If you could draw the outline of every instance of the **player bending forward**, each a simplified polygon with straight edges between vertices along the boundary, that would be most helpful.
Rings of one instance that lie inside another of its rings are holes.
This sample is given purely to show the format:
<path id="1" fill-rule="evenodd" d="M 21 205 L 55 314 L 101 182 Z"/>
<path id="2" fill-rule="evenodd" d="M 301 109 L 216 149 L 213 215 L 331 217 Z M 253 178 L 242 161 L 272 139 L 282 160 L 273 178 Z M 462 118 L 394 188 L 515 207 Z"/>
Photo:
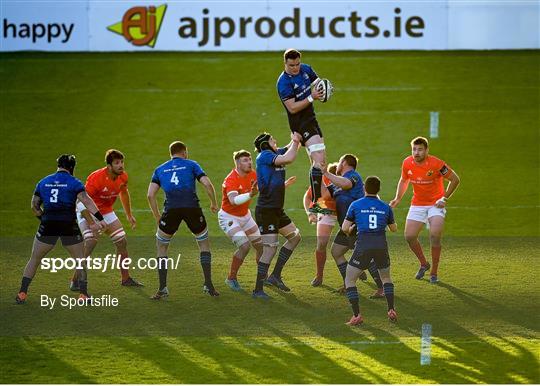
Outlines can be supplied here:
<path id="1" fill-rule="evenodd" d="M 121 262 L 128 258 L 126 233 L 120 221 L 113 208 L 114 203 L 119 196 L 128 221 L 134 230 L 137 222 L 132 214 L 130 196 L 128 188 L 128 176 L 124 168 L 124 154 L 117 150 L 111 149 L 106 151 L 105 158 L 106 166 L 91 173 L 86 180 L 85 188 L 89 196 L 93 199 L 104 218 L 106 225 L 104 232 L 108 235 L 115 246 L 117 255 Z M 92 230 L 91 224 L 95 223 L 95 219 L 80 201 L 77 205 L 77 220 L 84 239 L 85 252 L 84 256 L 90 256 L 97 245 L 98 239 L 98 233 Z M 121 286 L 142 286 L 144 285 L 129 276 L 129 266 L 121 269 Z M 78 290 L 78 276 L 76 271 L 70 285 L 70 290 Z"/>
<path id="2" fill-rule="evenodd" d="M 397 321 L 397 314 L 394 308 L 394 287 L 390 275 L 390 261 L 385 231 L 387 226 L 393 232 L 397 231 L 397 226 L 394 220 L 393 212 L 389 205 L 378 199 L 377 195 L 380 189 L 380 181 L 378 177 L 371 176 L 366 179 L 364 187 L 365 197 L 355 201 L 350 206 L 342 226 L 343 233 L 350 234 L 356 226 L 357 234 L 357 240 L 354 250 L 347 267 L 345 279 L 346 294 L 352 308 L 353 315 L 347 324 L 352 326 L 361 324 L 363 320 L 359 307 L 359 297 L 356 282 L 363 270 L 368 269 L 371 261 L 375 262 L 383 284 L 383 288 L 388 307 L 387 317 L 393 322 Z"/>

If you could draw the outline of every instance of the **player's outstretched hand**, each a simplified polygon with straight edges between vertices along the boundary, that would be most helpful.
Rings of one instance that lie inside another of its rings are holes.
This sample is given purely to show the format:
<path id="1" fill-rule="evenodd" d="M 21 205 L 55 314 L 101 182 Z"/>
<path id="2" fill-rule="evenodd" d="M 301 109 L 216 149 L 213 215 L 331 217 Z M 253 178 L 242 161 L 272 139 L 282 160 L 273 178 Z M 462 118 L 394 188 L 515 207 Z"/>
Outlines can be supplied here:
<path id="1" fill-rule="evenodd" d="M 250 196 L 252 197 L 256 196 L 259 192 L 258 189 L 258 185 L 256 180 L 254 180 L 251 185 L 251 189 Z"/>
<path id="2" fill-rule="evenodd" d="M 391 200 L 389 204 L 391 208 L 394 208 L 398 206 L 400 201 L 401 200 L 396 199 L 392 199 L 394 200 Z"/>
<path id="3" fill-rule="evenodd" d="M 316 224 L 317 222 L 317 215 L 314 213 L 309 213 L 308 216 L 308 222 L 311 224 Z"/>
<path id="4" fill-rule="evenodd" d="M 296 132 L 292 133 L 291 134 L 291 140 L 297 144 L 300 144 L 302 140 L 302 136 L 298 133 Z"/>
<path id="5" fill-rule="evenodd" d="M 292 176 L 286 180 L 284 184 L 286 188 L 294 183 L 295 183 L 295 182 L 297 178 L 296 176 Z"/>
<path id="6" fill-rule="evenodd" d="M 137 222 L 136 221 L 135 217 L 132 215 L 128 216 L 127 215 L 127 219 L 131 226 L 131 229 L 135 229 L 136 227 Z"/>

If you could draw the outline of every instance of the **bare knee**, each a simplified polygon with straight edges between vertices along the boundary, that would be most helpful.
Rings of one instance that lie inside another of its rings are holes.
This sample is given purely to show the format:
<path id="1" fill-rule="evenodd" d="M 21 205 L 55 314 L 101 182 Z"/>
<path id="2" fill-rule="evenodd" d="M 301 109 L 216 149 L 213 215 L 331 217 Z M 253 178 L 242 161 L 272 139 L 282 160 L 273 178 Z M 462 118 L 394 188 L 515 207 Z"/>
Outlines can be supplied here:
<path id="1" fill-rule="evenodd" d="M 247 255 L 249 252 L 250 248 L 250 244 L 251 243 L 247 242 L 238 247 L 238 252 L 237 250 L 236 256 L 241 259 L 244 259 Z"/>
<path id="2" fill-rule="evenodd" d="M 437 247 L 441 246 L 441 244 L 442 238 L 440 234 L 431 234 L 430 237 L 430 242 L 432 246 Z"/>

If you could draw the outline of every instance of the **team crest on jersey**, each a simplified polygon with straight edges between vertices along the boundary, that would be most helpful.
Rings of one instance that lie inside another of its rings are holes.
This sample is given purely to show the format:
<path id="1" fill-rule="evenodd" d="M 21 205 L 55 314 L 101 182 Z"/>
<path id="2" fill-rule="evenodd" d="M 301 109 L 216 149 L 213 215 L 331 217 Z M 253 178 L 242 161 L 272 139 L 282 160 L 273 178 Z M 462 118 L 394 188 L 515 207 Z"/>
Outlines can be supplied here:
<path id="1" fill-rule="evenodd" d="M 306 79 L 310 78 L 309 77 L 307 73 L 304 73 L 304 78 Z"/>
<path id="2" fill-rule="evenodd" d="M 433 174 L 433 170 L 429 170 L 426 175 L 429 177 Z"/>
<path id="3" fill-rule="evenodd" d="M 271 223 L 268 227 L 268 230 L 271 231 L 275 231 L 275 226 L 272 224 Z"/>

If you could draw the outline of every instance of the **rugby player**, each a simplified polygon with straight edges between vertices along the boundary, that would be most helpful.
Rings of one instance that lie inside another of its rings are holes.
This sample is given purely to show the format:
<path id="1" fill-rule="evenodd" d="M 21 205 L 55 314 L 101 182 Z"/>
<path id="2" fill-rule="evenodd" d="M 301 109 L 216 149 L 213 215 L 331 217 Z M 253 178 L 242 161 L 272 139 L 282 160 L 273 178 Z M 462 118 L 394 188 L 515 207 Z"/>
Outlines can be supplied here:
<path id="1" fill-rule="evenodd" d="M 169 149 L 171 159 L 156 168 L 149 185 L 147 197 L 150 207 L 157 224 L 157 230 L 156 234 L 157 246 L 159 289 L 151 299 L 158 300 L 166 297 L 170 294 L 167 285 L 167 278 L 168 246 L 173 236 L 178 229 L 182 221 L 184 221 L 196 239 L 200 252 L 200 262 L 204 277 L 203 291 L 211 296 L 219 296 L 219 292 L 214 287 L 211 277 L 211 254 L 206 219 L 199 204 L 199 200 L 196 191 L 196 180 L 203 185 L 210 200 L 210 209 L 212 213 L 217 213 L 218 209 L 214 186 L 209 178 L 197 162 L 188 159 L 188 150 L 185 144 L 179 140 L 170 144 Z M 159 211 L 156 196 L 160 188 L 164 191 L 166 196 L 163 213 Z"/>
<path id="2" fill-rule="evenodd" d="M 34 277 L 41 261 L 53 248 L 60 237 L 63 246 L 74 259 L 80 260 L 84 259 L 84 244 L 82 236 L 76 221 L 76 201 L 78 200 L 98 219 L 98 223 L 92 224 L 92 230 L 97 231 L 105 225 L 104 218 L 89 195 L 86 193 L 84 185 L 73 174 L 76 163 L 75 155 L 62 154 L 57 160 L 57 172 L 47 176 L 38 182 L 31 201 L 31 208 L 35 216 L 41 221 L 34 239 L 31 256 L 24 270 L 19 292 L 15 299 L 17 304 L 22 304 L 26 302 L 29 285 Z M 83 269 L 79 270 L 79 283 L 80 298 L 86 299 L 90 296 L 87 291 L 87 274 L 83 264 Z"/>
<path id="3" fill-rule="evenodd" d="M 324 269 L 327 255 L 327 247 L 333 228 L 337 222 L 336 209 L 336 205 L 334 200 L 326 188 L 322 193 L 322 198 L 327 209 L 332 211 L 332 213 L 324 214 L 321 213 L 317 214 L 310 212 L 309 209 L 313 196 L 311 187 L 309 187 L 304 195 L 303 202 L 306 213 L 309 223 L 316 224 L 317 228 L 316 230 L 317 244 L 315 252 L 316 268 L 316 276 L 311 280 L 311 285 L 315 287 L 322 285 Z M 336 174 L 337 163 L 332 163 L 328 165 L 329 173 Z M 331 184 L 330 180 L 325 175 L 322 181 L 325 187 Z"/>
<path id="4" fill-rule="evenodd" d="M 357 240 L 354 250 L 347 267 L 345 280 L 346 294 L 353 311 L 353 316 L 346 324 L 353 326 L 364 322 L 359 309 L 359 299 L 356 282 L 361 272 L 369 267 L 373 260 L 380 274 L 388 307 L 387 315 L 390 321 L 397 322 L 397 314 L 394 307 L 394 285 L 390 276 L 390 261 L 385 231 L 387 225 L 391 232 L 397 232 L 397 228 L 392 210 L 389 205 L 380 200 L 377 195 L 380 189 L 380 178 L 371 176 L 366 179 L 364 188 L 365 192 L 365 197 L 355 201 L 351 204 L 341 228 L 344 233 L 350 235 L 354 226 L 356 228 Z"/>
<path id="5" fill-rule="evenodd" d="M 130 194 L 128 188 L 128 177 L 124 165 L 124 154 L 117 149 L 108 149 L 105 154 L 105 160 L 106 166 L 93 172 L 88 176 L 85 186 L 87 193 L 94 201 L 102 214 L 107 225 L 104 231 L 115 246 L 117 256 L 122 264 L 121 272 L 121 285 L 139 287 L 144 285 L 129 276 L 129 269 L 123 261 L 128 259 L 126 233 L 121 222 L 113 209 L 114 204 L 119 196 L 127 219 L 132 229 L 136 228 L 136 220 L 132 213 Z M 78 223 L 84 239 L 85 249 L 85 256 L 90 256 L 97 244 L 99 235 L 91 229 L 90 225 L 94 220 L 84 206 L 80 202 L 77 207 L 77 215 Z M 73 290 L 77 290 L 78 286 L 76 271 L 69 286 Z"/>
<path id="6" fill-rule="evenodd" d="M 301 140 L 299 133 L 291 133 L 291 141 L 285 148 L 278 148 L 276 140 L 269 133 L 262 133 L 255 139 L 254 144 L 258 155 L 256 160 L 257 168 L 257 179 L 259 194 L 256 209 L 256 220 L 263 240 L 263 252 L 258 264 L 256 285 L 252 295 L 255 298 L 270 299 L 269 295 L 264 292 L 263 287 L 270 265 L 279 245 L 279 234 L 283 235 L 287 240 L 280 249 L 278 258 L 271 275 L 266 279 L 268 284 L 275 286 L 283 291 L 290 291 L 283 281 L 281 275 L 284 266 L 301 240 L 300 232 L 292 221 L 283 210 L 285 191 L 285 166 L 292 163 L 296 158 Z"/>
<path id="7" fill-rule="evenodd" d="M 222 202 L 218 217 L 219 224 L 222 229 L 235 245 L 238 249 L 233 253 L 230 271 L 225 282 L 232 290 L 239 291 L 242 289 L 237 279 L 238 271 L 249 251 L 252 245 L 256 252 L 256 260 L 258 264 L 263 249 L 261 235 L 258 227 L 250 212 L 249 207 L 252 198 L 258 194 L 257 181 L 257 176 L 252 167 L 252 161 L 251 154 L 245 150 L 240 150 L 233 153 L 233 159 L 236 167 L 227 175 L 222 185 Z"/>
<path id="8" fill-rule="evenodd" d="M 438 283 L 438 268 L 441 252 L 441 242 L 445 218 L 447 201 L 452 195 L 460 183 L 459 176 L 443 161 L 429 154 L 428 141 L 425 137 L 416 137 L 411 142 L 412 154 L 403 161 L 401 174 L 394 199 L 389 203 L 393 209 L 398 206 L 410 183 L 413 185 L 413 196 L 406 220 L 405 231 L 405 237 L 410 247 L 420 262 L 420 267 L 415 277 L 419 280 L 423 278 L 426 272 L 431 268 L 430 275 L 430 282 L 434 284 Z M 418 238 L 418 236 L 425 223 L 429 223 L 429 230 L 431 247 L 432 265 L 427 262 Z M 445 191 L 443 179 L 450 180 Z"/>
<path id="9" fill-rule="evenodd" d="M 301 62 L 301 53 L 295 49 L 288 49 L 283 53 L 284 63 L 284 70 L 280 75 L 277 82 L 277 88 L 278 94 L 286 110 L 291 131 L 300 135 L 302 145 L 305 146 L 312 165 L 310 172 L 310 184 L 313 193 L 309 211 L 315 213 L 332 214 L 332 210 L 326 208 L 321 193 L 322 176 L 324 172 L 315 164 L 324 164 L 326 155 L 322 131 L 316 119 L 313 102 L 322 97 L 322 93 L 315 86 L 320 80 L 314 70 L 308 65 Z"/>

